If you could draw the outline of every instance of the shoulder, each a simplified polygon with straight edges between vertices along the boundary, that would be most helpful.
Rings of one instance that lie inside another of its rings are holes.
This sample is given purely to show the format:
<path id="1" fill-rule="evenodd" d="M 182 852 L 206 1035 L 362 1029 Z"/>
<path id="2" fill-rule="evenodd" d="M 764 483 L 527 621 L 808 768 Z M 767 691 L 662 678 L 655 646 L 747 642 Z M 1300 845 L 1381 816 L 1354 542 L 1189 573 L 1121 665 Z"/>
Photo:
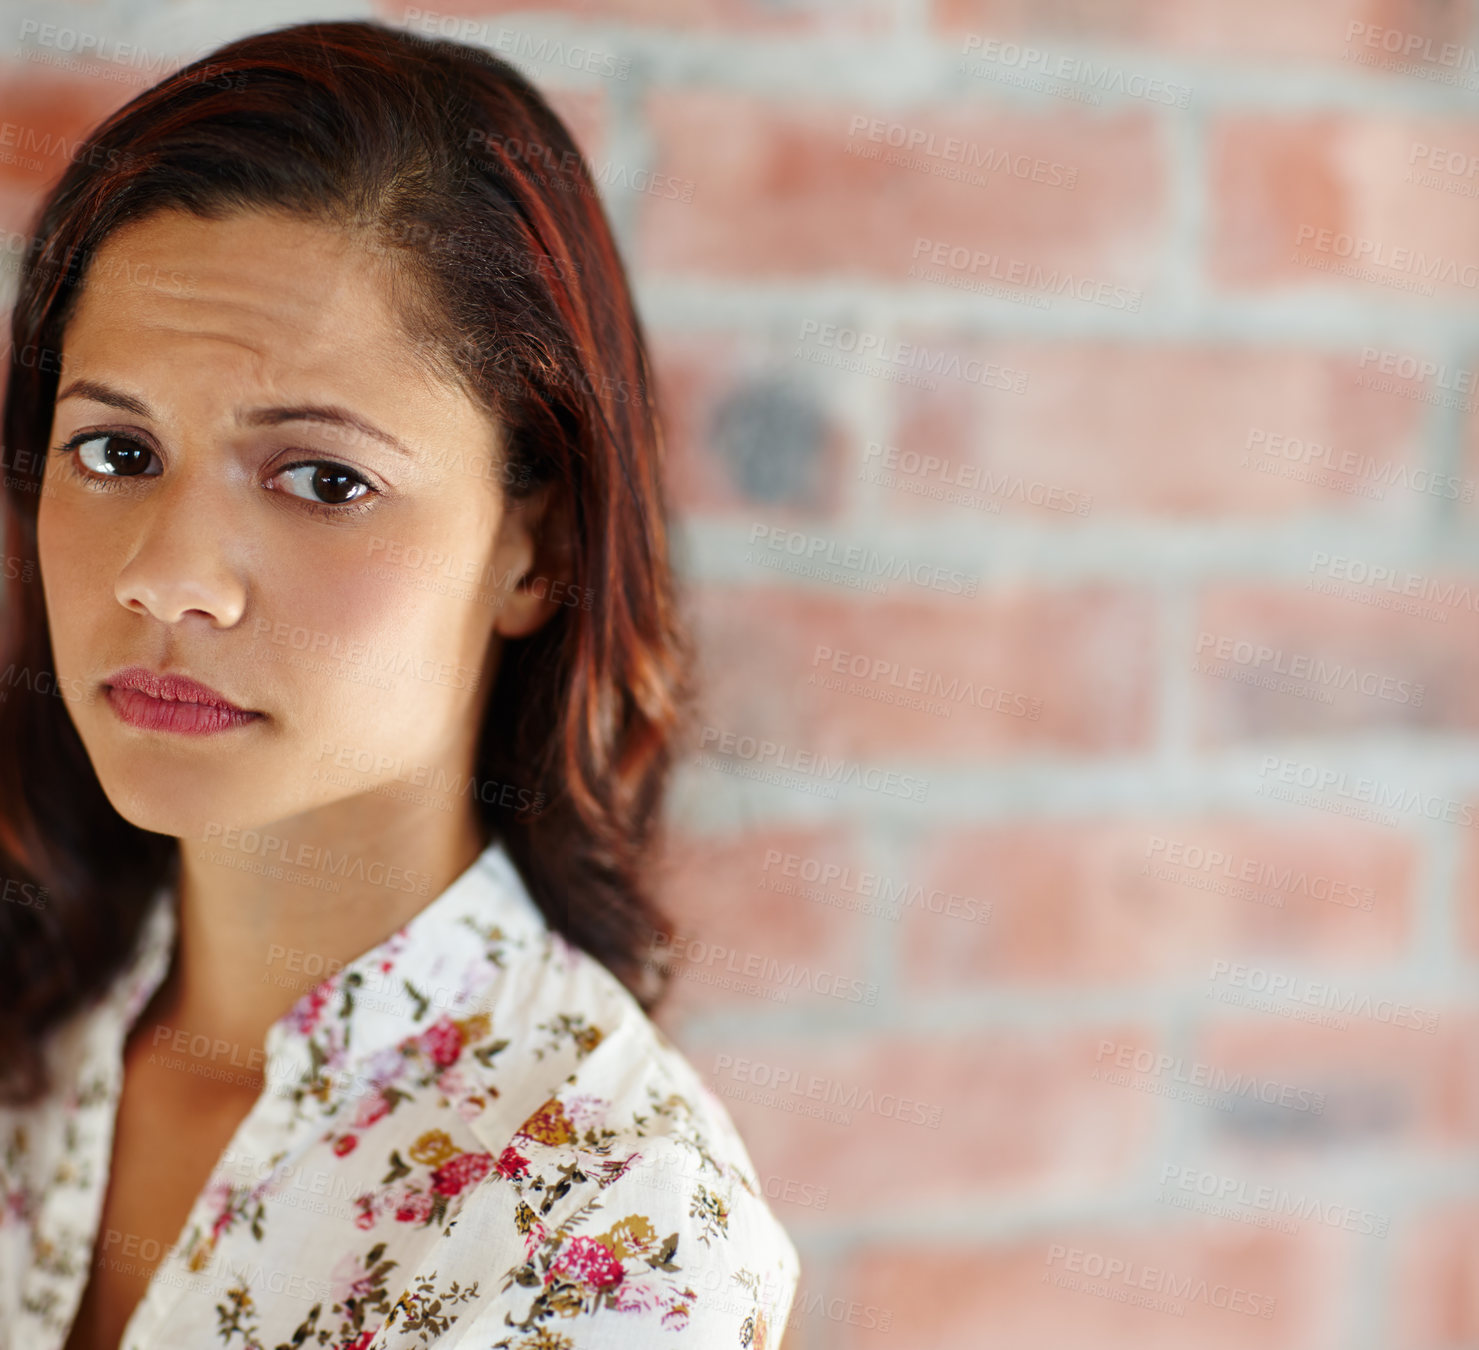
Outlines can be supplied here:
<path id="1" fill-rule="evenodd" d="M 491 1112 L 470 1123 L 488 1150 L 500 1204 L 469 1207 L 467 1222 L 514 1226 L 522 1259 L 506 1273 L 509 1323 L 531 1336 L 546 1328 L 572 1338 L 570 1346 L 664 1343 L 682 1329 L 681 1342 L 757 1347 L 777 1344 L 800 1275 L 797 1250 L 767 1204 L 746 1149 L 725 1108 L 682 1053 L 604 966 L 551 931 L 533 947 L 497 1002 L 514 992 L 523 999 L 514 1023 L 496 1005 L 485 1010 L 489 1023 L 526 1036 L 519 1079 L 500 1074 L 505 1105 L 522 1098 L 512 1130 Z M 545 1061 L 563 1071 L 556 1082 L 532 1070 Z M 506 1251 L 511 1232 L 481 1234 Z"/>

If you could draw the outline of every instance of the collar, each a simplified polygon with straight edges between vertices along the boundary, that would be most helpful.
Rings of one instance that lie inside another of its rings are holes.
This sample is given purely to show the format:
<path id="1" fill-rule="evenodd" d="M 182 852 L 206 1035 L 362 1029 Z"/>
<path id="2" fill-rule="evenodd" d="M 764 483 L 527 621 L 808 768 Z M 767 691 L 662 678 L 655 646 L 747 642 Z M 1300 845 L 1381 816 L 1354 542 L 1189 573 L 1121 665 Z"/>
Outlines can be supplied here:
<path id="1" fill-rule="evenodd" d="M 264 1044 L 266 1084 L 298 1099 L 307 1093 L 326 1100 L 329 1077 L 352 1063 L 394 1065 L 400 1043 L 416 1035 L 436 1035 L 483 995 L 506 967 L 508 955 L 542 939 L 549 927 L 500 840 L 495 838 L 463 872 L 397 931 L 353 959 L 305 993 L 267 1031 Z M 175 887 L 161 884 L 145 923 L 137 955 L 108 998 L 121 1014 L 124 1038 L 166 975 L 178 931 Z M 257 971 L 243 968 L 242 979 L 262 978 Z"/>

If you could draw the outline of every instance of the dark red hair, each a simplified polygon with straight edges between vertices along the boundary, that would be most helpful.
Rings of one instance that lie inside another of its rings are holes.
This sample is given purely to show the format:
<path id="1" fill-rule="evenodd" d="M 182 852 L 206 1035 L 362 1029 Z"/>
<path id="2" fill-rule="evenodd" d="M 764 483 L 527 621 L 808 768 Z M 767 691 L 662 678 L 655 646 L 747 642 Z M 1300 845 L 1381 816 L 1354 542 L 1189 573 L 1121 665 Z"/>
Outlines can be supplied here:
<path id="1" fill-rule="evenodd" d="M 515 814 L 475 799 L 488 837 L 500 836 L 550 925 L 605 963 L 651 1011 L 665 985 L 643 956 L 666 923 L 650 892 L 663 793 L 679 740 L 689 732 L 691 649 L 670 567 L 660 434 L 650 394 L 649 358 L 623 266 L 585 161 L 545 99 L 509 64 L 476 49 L 363 21 L 300 24 L 235 40 L 141 93 L 92 132 L 41 205 L 20 280 L 3 413 L 6 598 L 0 640 L 0 878 L 12 903 L 0 903 L 0 1097 L 22 1104 L 46 1091 L 45 1033 L 107 987 L 131 953 L 154 891 L 177 874 L 177 841 L 130 825 L 109 804 L 57 689 L 37 563 L 36 518 L 65 325 L 92 255 L 114 229 L 165 208 L 213 219 L 251 209 L 285 212 L 339 226 L 393 258 L 398 305 L 415 351 L 498 418 L 507 443 L 504 489 L 512 500 L 553 482 L 567 527 L 572 593 L 593 596 L 592 605 L 565 605 L 533 635 L 506 643 L 479 737 L 477 778 L 519 784 L 542 796 L 542 808 Z"/>

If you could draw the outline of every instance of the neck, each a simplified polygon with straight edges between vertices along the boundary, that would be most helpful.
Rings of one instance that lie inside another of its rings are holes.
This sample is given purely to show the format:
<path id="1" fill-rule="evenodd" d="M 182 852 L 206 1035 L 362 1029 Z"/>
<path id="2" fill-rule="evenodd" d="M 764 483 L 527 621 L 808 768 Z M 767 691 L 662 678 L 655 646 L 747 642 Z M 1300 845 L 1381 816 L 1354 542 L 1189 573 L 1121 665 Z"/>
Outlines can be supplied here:
<path id="1" fill-rule="evenodd" d="M 213 1067 L 264 1066 L 263 1045 L 268 1030 L 301 996 L 344 965 L 389 937 L 445 890 L 480 854 L 487 840 L 471 805 L 466 812 L 413 807 L 384 794 L 370 793 L 251 831 L 228 832 L 208 841 L 180 840 L 177 944 L 168 974 L 136 1027 L 134 1035 L 157 1044 L 192 1045 L 187 1062 L 201 1067 L 191 1086 L 210 1082 Z"/>

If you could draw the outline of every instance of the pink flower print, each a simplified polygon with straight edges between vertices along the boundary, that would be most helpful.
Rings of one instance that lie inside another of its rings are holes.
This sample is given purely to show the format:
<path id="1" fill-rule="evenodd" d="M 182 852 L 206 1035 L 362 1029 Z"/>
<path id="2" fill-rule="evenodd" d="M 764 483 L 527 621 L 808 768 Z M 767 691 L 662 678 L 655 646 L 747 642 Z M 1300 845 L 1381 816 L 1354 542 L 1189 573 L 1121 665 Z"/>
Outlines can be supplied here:
<path id="1" fill-rule="evenodd" d="M 343 1157 L 356 1147 L 358 1140 L 356 1135 L 347 1134 L 340 1137 L 333 1145 L 333 1151 L 336 1156 Z"/>
<path id="2" fill-rule="evenodd" d="M 300 998 L 289 1013 L 295 1029 L 301 1033 L 307 1034 L 314 1030 L 320 1019 L 322 1011 L 333 992 L 335 977 L 331 977 Z"/>
<path id="3" fill-rule="evenodd" d="M 500 1175 L 508 1179 L 513 1179 L 526 1173 L 528 1169 L 528 1159 L 516 1151 L 512 1146 L 508 1146 L 502 1152 L 496 1165 L 496 1169 Z"/>
<path id="4" fill-rule="evenodd" d="M 650 1277 L 644 1278 L 633 1278 L 624 1282 L 614 1295 L 612 1306 L 618 1311 L 627 1312 L 648 1312 L 664 1306 L 664 1299 L 654 1279 Z"/>
<path id="5" fill-rule="evenodd" d="M 428 1220 L 434 1201 L 429 1193 L 413 1190 L 405 1195 L 396 1208 L 395 1219 L 400 1222 L 423 1224 Z"/>
<path id="6" fill-rule="evenodd" d="M 599 1128 L 609 1107 L 609 1101 L 593 1094 L 583 1093 L 568 1098 L 565 1102 L 566 1114 L 577 1134 L 589 1128 Z"/>
<path id="7" fill-rule="evenodd" d="M 392 1044 L 382 1048 L 369 1058 L 365 1065 L 365 1077 L 367 1081 L 382 1088 L 389 1085 L 404 1074 L 406 1070 L 406 1058 L 399 1045 Z"/>
<path id="8" fill-rule="evenodd" d="M 617 1286 L 623 1278 L 624 1270 L 609 1248 L 597 1240 L 584 1237 L 574 1237 L 546 1274 L 545 1283 L 549 1283 L 558 1275 L 591 1289 L 599 1291 Z"/>
<path id="9" fill-rule="evenodd" d="M 458 1100 L 470 1095 L 472 1088 L 460 1064 L 455 1064 L 440 1073 L 436 1080 L 436 1085 L 439 1091 L 450 1100 Z"/>
<path id="10" fill-rule="evenodd" d="M 369 1230 L 376 1222 L 375 1201 L 373 1195 L 362 1195 L 356 1198 L 356 1204 L 361 1211 L 355 1218 L 355 1225 L 362 1230 Z"/>
<path id="11" fill-rule="evenodd" d="M 366 1129 L 390 1112 L 390 1102 L 383 1091 L 368 1095 L 360 1102 L 352 1123 L 355 1129 Z"/>
<path id="12" fill-rule="evenodd" d="M 221 1232 L 228 1230 L 253 1196 L 267 1190 L 271 1183 L 270 1179 L 259 1182 L 255 1188 L 234 1186 L 228 1179 L 214 1175 L 207 1182 L 205 1192 L 213 1217 L 208 1235 L 205 1239 L 213 1248 Z"/>
<path id="13" fill-rule="evenodd" d="M 486 1175 L 493 1165 L 492 1154 L 482 1153 L 461 1153 L 436 1169 L 431 1176 L 432 1185 L 437 1194 L 456 1197 L 469 1183 L 477 1183 Z"/>
<path id="14" fill-rule="evenodd" d="M 524 1234 L 525 1249 L 524 1254 L 526 1261 L 532 1259 L 535 1253 L 545 1242 L 547 1238 L 547 1228 L 537 1218 L 531 1222 L 528 1232 Z"/>
<path id="15" fill-rule="evenodd" d="M 459 1117 L 466 1122 L 472 1121 L 482 1114 L 486 1108 L 486 1102 L 483 1096 L 478 1094 L 457 1098 L 456 1107 Z"/>
<path id="16" fill-rule="evenodd" d="M 445 1068 L 456 1062 L 461 1053 L 463 1041 L 461 1031 L 450 1018 L 444 1015 L 422 1033 L 420 1041 L 423 1050 L 438 1068 Z"/>
<path id="17" fill-rule="evenodd" d="M 375 1282 L 365 1270 L 359 1254 L 351 1251 L 342 1256 L 330 1273 L 329 1280 L 331 1294 L 334 1302 L 344 1304 L 350 1299 L 362 1300 L 369 1297 L 373 1291 Z"/>

